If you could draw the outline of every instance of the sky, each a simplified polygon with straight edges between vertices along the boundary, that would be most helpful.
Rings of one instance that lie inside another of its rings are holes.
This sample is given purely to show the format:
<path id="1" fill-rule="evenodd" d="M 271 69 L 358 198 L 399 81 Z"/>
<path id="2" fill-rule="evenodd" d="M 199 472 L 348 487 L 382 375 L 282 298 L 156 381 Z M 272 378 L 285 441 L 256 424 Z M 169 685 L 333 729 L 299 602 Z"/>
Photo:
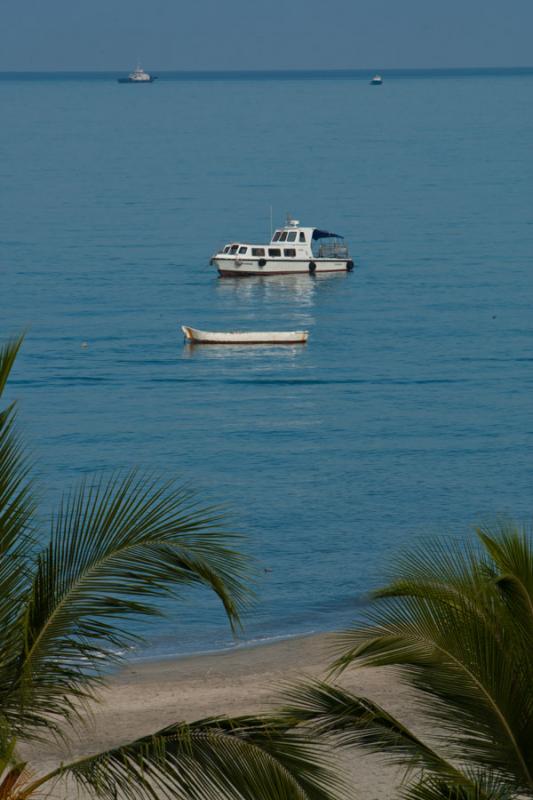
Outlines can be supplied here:
<path id="1" fill-rule="evenodd" d="M 533 1 L 527 0 L 345 0 L 137 0 L 0 0 L 0 70 L 129 70 L 139 59 L 147 70 L 368 69 L 533 66 Z"/>

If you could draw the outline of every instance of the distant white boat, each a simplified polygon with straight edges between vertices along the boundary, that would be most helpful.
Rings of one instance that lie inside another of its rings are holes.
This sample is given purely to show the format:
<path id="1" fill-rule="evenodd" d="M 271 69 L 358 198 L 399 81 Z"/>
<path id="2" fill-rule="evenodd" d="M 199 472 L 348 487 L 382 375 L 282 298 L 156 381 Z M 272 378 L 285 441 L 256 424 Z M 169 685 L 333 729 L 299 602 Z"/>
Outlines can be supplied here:
<path id="1" fill-rule="evenodd" d="M 201 344 L 294 344 L 307 342 L 309 334 L 308 331 L 279 331 L 261 332 L 255 331 L 241 332 L 237 331 L 227 332 L 219 332 L 198 330 L 188 326 L 182 325 L 181 327 L 185 337 L 188 342 Z"/>
<path id="2" fill-rule="evenodd" d="M 153 76 L 146 72 L 138 65 L 134 71 L 129 74 L 127 78 L 119 78 L 118 81 L 120 83 L 142 83 L 140 84 L 150 83 L 157 79 L 157 76 Z"/>
<path id="3" fill-rule="evenodd" d="M 383 79 L 381 75 L 377 74 L 375 75 L 374 75 L 370 82 L 370 85 L 382 85 L 383 83 Z"/>

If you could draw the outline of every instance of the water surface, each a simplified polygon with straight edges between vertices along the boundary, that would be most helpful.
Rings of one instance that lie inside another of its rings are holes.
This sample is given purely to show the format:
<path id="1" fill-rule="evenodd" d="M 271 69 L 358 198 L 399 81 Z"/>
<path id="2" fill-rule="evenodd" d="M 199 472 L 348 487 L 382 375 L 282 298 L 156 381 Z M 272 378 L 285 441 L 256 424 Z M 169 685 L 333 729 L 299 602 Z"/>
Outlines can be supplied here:
<path id="1" fill-rule="evenodd" d="M 253 639 L 333 628 L 352 620 L 402 548 L 428 534 L 463 538 L 474 523 L 503 514 L 530 517 L 533 438 L 532 210 L 532 74 L 395 75 L 378 89 L 359 76 L 274 76 L 170 78 L 145 87 L 120 86 L 111 76 L 37 80 L 14 76 L 0 82 L 3 123 L 0 129 L 2 337 L 28 327 L 28 336 L 11 385 L 11 395 L 21 397 L 21 422 L 36 454 L 48 509 L 83 474 L 138 465 L 191 482 L 207 500 L 229 505 L 232 527 L 249 535 L 247 550 L 259 560 L 258 603 L 247 619 L 246 637 Z M 219 280 L 207 263 L 211 253 L 227 239 L 262 240 L 269 234 L 271 205 L 278 225 L 288 211 L 305 223 L 344 232 L 358 266 L 350 276 Z M 231 639 L 215 602 L 196 594 L 190 603 L 170 607 L 171 621 L 149 628 L 152 654 L 224 647 Z M 308 328 L 312 335 L 306 348 L 195 348 L 182 345 L 179 323 L 206 328 Z"/>

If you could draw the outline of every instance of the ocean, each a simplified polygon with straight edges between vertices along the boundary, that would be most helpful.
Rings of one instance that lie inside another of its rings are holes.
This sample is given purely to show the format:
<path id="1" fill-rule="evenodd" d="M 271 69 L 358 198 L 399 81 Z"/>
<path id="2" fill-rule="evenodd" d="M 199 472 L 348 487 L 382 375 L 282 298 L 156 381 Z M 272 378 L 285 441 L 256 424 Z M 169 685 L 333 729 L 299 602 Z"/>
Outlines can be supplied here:
<path id="1" fill-rule="evenodd" d="M 384 73 L 385 85 L 372 88 L 363 73 L 169 74 L 147 87 L 118 85 L 113 74 L 0 75 L 0 169 L 2 204 L 0 218 L 1 338 L 27 329 L 27 337 L 10 385 L 9 398 L 20 399 L 19 423 L 29 444 L 42 497 L 43 538 L 61 494 L 89 474 L 139 467 L 192 484 L 204 502 L 225 505 L 229 528 L 247 535 L 242 548 L 257 560 L 256 602 L 246 616 L 241 644 L 343 627 L 364 612 L 370 590 L 385 581 L 399 553 L 432 537 L 464 541 L 478 524 L 509 516 L 528 523 L 532 512 L 533 391 L 533 148 L 532 70 Z M 357 267 L 349 275 L 219 279 L 208 260 L 227 240 L 265 241 L 270 235 L 270 208 L 277 226 L 291 213 L 305 224 L 343 233 Z M 167 618 L 140 624 L 150 656 L 223 649 L 234 641 L 216 601 L 196 591 L 179 602 L 166 604 Z M 179 324 L 210 329 L 310 329 L 308 346 L 279 348 L 185 347 Z"/>

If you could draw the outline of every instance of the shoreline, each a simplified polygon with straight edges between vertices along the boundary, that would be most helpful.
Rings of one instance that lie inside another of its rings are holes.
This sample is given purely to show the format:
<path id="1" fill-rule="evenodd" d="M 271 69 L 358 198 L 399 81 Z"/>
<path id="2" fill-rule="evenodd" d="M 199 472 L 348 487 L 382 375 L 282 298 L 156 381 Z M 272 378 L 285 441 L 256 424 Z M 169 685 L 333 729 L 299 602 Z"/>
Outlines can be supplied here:
<path id="1" fill-rule="evenodd" d="M 293 637 L 289 639 L 203 655 L 194 655 L 126 662 L 122 667 L 108 677 L 99 702 L 91 705 L 87 725 L 76 729 L 69 738 L 67 745 L 51 742 L 44 746 L 24 746 L 22 754 L 39 773 L 52 768 L 60 762 L 81 757 L 105 748 L 125 743 L 179 721 L 191 721 L 218 715 L 234 716 L 270 711 L 280 704 L 280 686 L 306 678 L 324 678 L 333 658 L 332 649 L 334 635 L 321 633 Z M 361 669 L 347 670 L 335 681 L 356 694 L 371 697 L 409 725 L 413 723 L 413 706 L 407 689 L 389 669 Z M 357 794 L 370 800 L 389 800 L 404 773 L 385 764 L 381 757 L 364 755 L 354 749 L 339 754 L 342 768 Z M 53 796 L 65 800 L 72 796 L 72 787 L 58 786 Z M 85 800 L 85 795 L 80 792 L 79 800 Z"/>
<path id="2" fill-rule="evenodd" d="M 334 639 L 336 632 L 313 632 L 284 635 L 263 641 L 253 640 L 225 648 L 189 653 L 163 655 L 157 654 L 152 655 L 146 654 L 130 659 L 126 659 L 110 676 L 109 683 L 129 682 L 133 676 L 149 680 L 168 673 L 177 674 L 186 673 L 188 667 L 194 668 L 218 665 L 231 665 L 235 668 L 255 670 L 259 661 L 267 669 L 275 668 L 281 659 L 285 667 L 292 662 L 296 668 L 301 657 L 302 649 L 307 653 L 311 651 L 321 666 L 328 658 L 328 643 Z M 330 653 L 329 661 L 335 657 Z"/>
<path id="3" fill-rule="evenodd" d="M 339 631 L 333 630 L 316 630 L 304 632 L 273 635 L 262 639 L 249 639 L 211 649 L 193 650 L 189 652 L 157 653 L 151 655 L 147 652 L 150 647 L 149 643 L 141 650 L 133 652 L 130 656 L 124 656 L 124 663 L 113 672 L 121 671 L 129 664 L 156 663 L 171 660 L 179 660 L 191 658 L 200 658 L 219 655 L 258 648 L 267 647 L 287 641 L 318 636 L 331 636 Z"/>

